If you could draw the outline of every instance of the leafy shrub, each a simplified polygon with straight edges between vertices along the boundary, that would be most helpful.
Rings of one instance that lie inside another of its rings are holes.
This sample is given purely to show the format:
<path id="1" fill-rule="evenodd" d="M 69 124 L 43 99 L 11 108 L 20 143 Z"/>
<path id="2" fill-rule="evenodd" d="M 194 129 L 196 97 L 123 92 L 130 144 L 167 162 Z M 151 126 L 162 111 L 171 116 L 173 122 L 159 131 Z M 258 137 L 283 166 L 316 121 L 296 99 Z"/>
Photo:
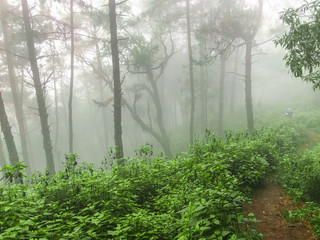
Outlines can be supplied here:
<path id="1" fill-rule="evenodd" d="M 287 125 L 264 129 L 250 133 L 229 133 L 224 140 L 216 137 L 209 132 L 202 141 L 197 141 L 189 151 L 169 160 L 162 157 L 154 157 L 152 145 L 142 146 L 136 153 L 136 158 L 127 159 L 120 165 L 114 165 L 111 171 L 97 170 L 88 164 L 78 164 L 78 154 L 66 155 L 64 170 L 51 177 L 41 173 L 34 174 L 25 184 L 6 184 L 0 188 L 0 239 L 181 239 L 261 239 L 261 234 L 257 233 L 252 226 L 256 221 L 253 215 L 245 218 L 242 212 L 242 204 L 247 201 L 253 187 L 257 186 L 277 165 L 278 159 L 285 153 L 293 152 L 304 136 L 298 125 Z M 285 167 L 285 162 L 281 161 L 280 166 Z"/>
<path id="2" fill-rule="evenodd" d="M 320 148 L 320 144 L 318 144 L 307 150 L 304 153 L 296 155 L 288 155 L 281 160 L 279 170 L 279 178 L 281 181 L 281 183 L 298 197 L 303 200 L 311 200 L 315 201 L 320 202 L 320 164 L 319 160 Z"/>

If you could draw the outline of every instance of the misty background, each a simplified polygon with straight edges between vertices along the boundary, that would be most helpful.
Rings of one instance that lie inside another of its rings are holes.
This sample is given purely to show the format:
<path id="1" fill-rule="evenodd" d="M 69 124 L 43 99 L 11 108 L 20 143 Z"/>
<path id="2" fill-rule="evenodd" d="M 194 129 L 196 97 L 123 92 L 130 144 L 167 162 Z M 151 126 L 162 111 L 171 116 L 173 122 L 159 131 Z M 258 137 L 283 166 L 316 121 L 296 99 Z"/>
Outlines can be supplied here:
<path id="1" fill-rule="evenodd" d="M 166 8 L 167 1 L 145 0 L 129 0 L 118 5 L 118 32 L 123 97 L 143 121 L 156 132 L 159 131 L 157 111 L 146 75 L 143 71 L 143 66 L 149 66 L 157 79 L 156 83 L 162 109 L 162 117 L 172 154 L 187 150 L 189 145 L 190 83 L 185 13 L 179 1 Z M 108 22 L 108 7 L 106 1 L 94 0 L 74 0 L 74 35 L 75 43 L 73 112 L 74 152 L 78 153 L 81 161 L 86 161 L 98 165 L 106 158 L 111 158 L 110 149 L 114 147 L 113 102 L 110 81 L 112 77 L 112 68 Z M 190 2 L 190 12 L 191 34 L 194 65 L 195 101 L 194 134 L 196 139 L 204 137 L 206 127 L 218 135 L 219 121 L 219 91 L 221 71 L 220 45 L 231 46 L 226 58 L 225 67 L 223 117 L 223 130 L 234 129 L 242 130 L 247 128 L 244 83 L 245 61 L 245 47 L 240 39 L 229 41 L 214 34 L 206 34 L 200 30 L 210 28 L 210 20 L 215 19 L 215 15 L 221 1 L 194 0 Z M 287 8 L 301 5 L 305 1 L 293 0 L 288 1 L 266 0 L 263 3 L 262 17 L 252 50 L 252 99 L 255 127 L 261 126 L 270 120 L 283 119 L 285 109 L 290 106 L 297 116 L 308 109 L 320 107 L 320 94 L 312 89 L 312 85 L 293 77 L 286 68 L 283 59 L 285 52 L 272 41 L 286 31 L 279 18 L 279 13 Z M 70 17 L 68 1 L 30 1 L 29 6 L 32 25 L 34 32 L 40 74 L 48 112 L 56 170 L 61 169 L 61 163 L 68 152 L 68 104 L 70 81 Z M 9 82 L 6 53 L 13 56 L 18 93 L 21 98 L 29 152 L 29 157 L 32 171 L 45 169 L 46 165 L 36 99 L 25 40 L 20 1 L 1 1 L 1 20 L 8 22 L 11 47 L 9 52 L 4 44 L 3 23 L 0 27 L 0 87 L 20 160 L 24 158 L 21 148 L 20 134 Z M 134 156 L 136 149 L 147 143 L 153 145 L 156 152 L 163 152 L 163 148 L 151 133 L 142 128 L 124 103 L 122 109 L 122 136 L 125 156 Z M 1 145 L 0 164 L 10 163 L 1 132 Z M 255 11 L 258 1 L 244 1 L 244 14 L 249 10 Z"/>

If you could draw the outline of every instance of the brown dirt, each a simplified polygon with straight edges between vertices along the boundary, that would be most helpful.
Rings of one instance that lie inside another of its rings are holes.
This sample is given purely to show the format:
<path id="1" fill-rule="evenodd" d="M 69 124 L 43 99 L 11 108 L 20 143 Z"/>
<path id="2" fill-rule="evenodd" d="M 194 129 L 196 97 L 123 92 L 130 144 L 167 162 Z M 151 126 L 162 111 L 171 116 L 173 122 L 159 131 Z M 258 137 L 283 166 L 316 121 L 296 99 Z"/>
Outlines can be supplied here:
<path id="1" fill-rule="evenodd" d="M 269 178 L 263 187 L 256 191 L 253 197 L 252 203 L 245 204 L 243 207 L 245 215 L 247 215 L 251 212 L 255 214 L 256 219 L 262 221 L 257 224 L 257 230 L 264 235 L 263 240 L 313 240 L 318 239 L 314 237 L 312 232 L 306 221 L 295 223 L 287 223 L 283 216 L 284 209 L 293 210 L 298 207 L 292 204 L 292 200 L 287 194 L 284 190 L 277 186 L 274 177 Z"/>
<path id="2" fill-rule="evenodd" d="M 302 203 L 297 206 L 292 203 L 292 200 L 284 190 L 278 186 L 275 178 L 270 176 L 266 181 L 264 186 L 255 192 L 252 203 L 248 203 L 243 206 L 244 213 L 247 215 L 251 212 L 255 215 L 256 219 L 262 221 L 257 224 L 257 230 L 264 235 L 263 240 L 311 240 L 320 239 L 320 238 L 315 238 L 306 219 L 301 222 L 293 223 L 288 223 L 283 216 L 283 212 L 287 209 L 292 211 L 304 205 Z M 300 147 L 299 151 L 303 151 L 313 144 L 320 141 L 320 134 L 315 132 L 308 132 L 309 139 L 307 143 Z"/>

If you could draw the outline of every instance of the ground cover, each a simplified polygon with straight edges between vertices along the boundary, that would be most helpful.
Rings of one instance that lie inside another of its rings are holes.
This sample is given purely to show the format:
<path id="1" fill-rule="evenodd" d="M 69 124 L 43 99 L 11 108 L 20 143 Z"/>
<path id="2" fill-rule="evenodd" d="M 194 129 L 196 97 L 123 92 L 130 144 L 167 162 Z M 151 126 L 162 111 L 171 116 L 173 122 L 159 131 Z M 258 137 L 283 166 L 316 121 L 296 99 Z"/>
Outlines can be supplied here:
<path id="1" fill-rule="evenodd" d="M 223 141 L 209 132 L 203 140 L 198 140 L 190 150 L 171 159 L 160 156 L 153 156 L 153 150 L 147 145 L 137 151 L 139 157 L 124 160 L 124 164 L 115 165 L 111 171 L 106 171 L 103 167 L 96 169 L 87 164 L 78 166 L 77 156 L 73 154 L 66 157 L 64 170 L 52 177 L 40 173 L 21 184 L 8 183 L 0 187 L 0 239 L 197 239 L 261 239 L 261 234 L 255 230 L 256 219 L 251 213 L 245 218 L 241 206 L 251 198 L 253 190 L 260 186 L 266 177 L 273 172 L 280 158 L 293 151 L 305 141 L 305 130 L 298 125 L 290 124 L 282 124 L 252 132 L 229 132 Z M 4 170 L 9 182 L 14 179 L 11 167 Z"/>

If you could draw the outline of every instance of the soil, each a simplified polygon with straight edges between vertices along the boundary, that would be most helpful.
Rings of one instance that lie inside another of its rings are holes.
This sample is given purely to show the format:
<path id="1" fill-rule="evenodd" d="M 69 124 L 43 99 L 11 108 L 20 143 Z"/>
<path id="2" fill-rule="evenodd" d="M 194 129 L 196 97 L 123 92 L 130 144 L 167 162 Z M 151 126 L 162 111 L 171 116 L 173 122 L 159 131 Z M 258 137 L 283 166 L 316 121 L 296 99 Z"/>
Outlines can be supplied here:
<path id="1" fill-rule="evenodd" d="M 242 207 L 246 216 L 251 212 L 255 215 L 256 219 L 262 221 L 257 223 L 257 230 L 264 235 L 263 240 L 314 240 L 319 238 L 314 237 L 313 233 L 306 219 L 300 222 L 292 223 L 286 221 L 283 216 L 284 210 L 294 210 L 303 205 L 303 203 L 298 204 L 298 206 L 292 203 L 292 199 L 282 188 L 278 186 L 276 179 L 273 176 L 266 180 L 264 186 L 259 189 L 255 192 L 251 203 L 247 203 Z M 309 132 L 309 142 L 305 144 L 298 150 L 303 151 L 311 145 L 317 142 L 320 142 L 320 133 Z"/>
<path id="2" fill-rule="evenodd" d="M 256 219 L 262 221 L 257 223 L 257 230 L 264 235 L 263 240 L 313 240 L 317 239 L 313 234 L 307 221 L 292 223 L 287 222 L 283 217 L 283 213 L 286 209 L 290 210 L 294 210 L 298 207 L 292 203 L 292 200 L 285 191 L 278 186 L 274 177 L 267 179 L 263 187 L 256 191 L 253 197 L 252 203 L 245 204 L 243 207 L 246 217 L 250 212 L 254 213 Z"/>

